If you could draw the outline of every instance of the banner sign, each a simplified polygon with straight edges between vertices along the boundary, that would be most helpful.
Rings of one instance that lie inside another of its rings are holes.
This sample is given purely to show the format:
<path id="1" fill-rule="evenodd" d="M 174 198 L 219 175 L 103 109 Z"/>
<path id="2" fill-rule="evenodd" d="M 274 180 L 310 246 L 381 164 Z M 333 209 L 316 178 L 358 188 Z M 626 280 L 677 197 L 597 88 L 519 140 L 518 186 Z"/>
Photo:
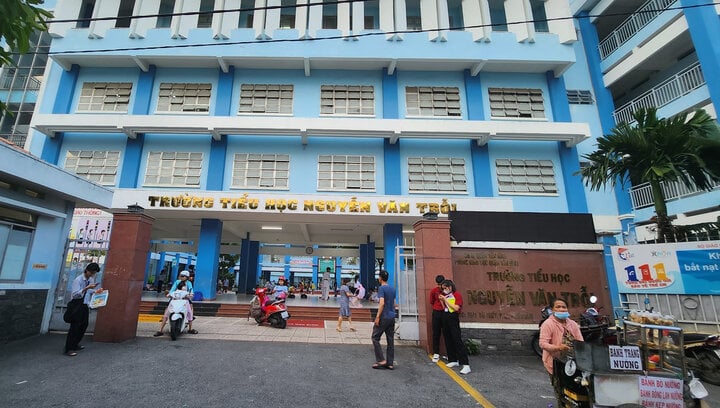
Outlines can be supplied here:
<path id="1" fill-rule="evenodd" d="M 610 370 L 620 370 L 641 371 L 643 370 L 641 353 L 639 346 L 619 346 L 609 345 Z"/>
<path id="2" fill-rule="evenodd" d="M 650 408 L 682 408 L 685 406 L 683 400 L 683 384 L 682 380 L 670 378 L 665 378 L 645 376 L 639 376 L 640 403 L 643 407 Z"/>
<path id="3" fill-rule="evenodd" d="M 649 293 L 686 294 L 720 294 L 720 241 L 704 241 L 700 242 L 672 243 L 622 246 L 611 246 L 613 263 L 618 286 L 620 293 Z"/>

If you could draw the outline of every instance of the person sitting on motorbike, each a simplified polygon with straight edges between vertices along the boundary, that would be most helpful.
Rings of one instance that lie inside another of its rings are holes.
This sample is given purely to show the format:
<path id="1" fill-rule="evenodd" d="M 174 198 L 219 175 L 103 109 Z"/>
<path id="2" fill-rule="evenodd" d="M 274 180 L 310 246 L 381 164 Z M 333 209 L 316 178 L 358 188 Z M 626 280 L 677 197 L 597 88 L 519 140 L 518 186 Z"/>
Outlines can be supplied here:
<path id="1" fill-rule="evenodd" d="M 278 280 L 277 285 L 275 285 L 273 293 L 275 294 L 275 298 L 276 300 L 285 299 L 289 293 L 289 289 L 287 285 L 286 286 L 285 278 L 282 276 L 278 278 Z"/>
<path id="2" fill-rule="evenodd" d="M 552 315 L 542 323 L 540 330 L 539 344 L 543 351 L 542 361 L 550 377 L 558 402 L 558 406 L 562 406 L 562 385 L 560 380 L 560 376 L 563 372 L 563 366 L 568 357 L 573 357 L 573 341 L 582 341 L 584 340 L 578 324 L 570 318 L 566 302 L 562 299 L 555 299 L 552 303 Z"/>
<path id="3" fill-rule="evenodd" d="M 173 293 L 180 289 L 185 290 L 187 293 L 186 297 L 191 300 L 193 296 L 193 288 L 192 284 L 188 279 L 190 275 L 189 271 L 183 270 L 179 275 L 179 279 L 175 282 L 166 296 L 172 298 Z M 163 335 L 163 331 L 169 316 L 169 303 L 161 320 L 161 324 L 159 330 L 152 336 L 157 337 Z M 194 319 L 192 303 L 188 302 L 188 326 L 189 328 L 188 333 L 197 334 L 197 330 L 192 329 L 192 322 Z"/>

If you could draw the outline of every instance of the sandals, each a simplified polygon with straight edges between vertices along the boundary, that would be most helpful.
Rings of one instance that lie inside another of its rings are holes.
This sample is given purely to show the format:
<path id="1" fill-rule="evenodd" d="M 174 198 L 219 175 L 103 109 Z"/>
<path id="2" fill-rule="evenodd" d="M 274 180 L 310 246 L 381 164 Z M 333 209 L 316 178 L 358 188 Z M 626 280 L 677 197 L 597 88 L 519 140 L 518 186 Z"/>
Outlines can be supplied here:
<path id="1" fill-rule="evenodd" d="M 74 351 L 68 351 L 64 353 L 67 356 L 73 356 L 73 357 L 78 355 L 78 353 Z"/>
<path id="2" fill-rule="evenodd" d="M 158 331 L 152 335 L 154 336 L 152 337 L 158 337 L 163 335 L 163 332 L 162 331 Z"/>
<path id="3" fill-rule="evenodd" d="M 354 327 L 350 327 L 350 329 L 352 332 L 356 332 L 356 329 Z"/>
<path id="4" fill-rule="evenodd" d="M 341 332 L 342 332 L 342 329 L 340 328 L 336 328 L 336 331 Z"/>
<path id="5" fill-rule="evenodd" d="M 187 332 L 190 334 L 198 334 L 198 331 L 194 329 L 192 329 Z"/>
<path id="6" fill-rule="evenodd" d="M 374 369 L 382 369 L 393 370 L 394 368 L 394 366 L 388 364 L 387 362 L 383 363 L 378 362 L 372 365 L 373 370 Z"/>

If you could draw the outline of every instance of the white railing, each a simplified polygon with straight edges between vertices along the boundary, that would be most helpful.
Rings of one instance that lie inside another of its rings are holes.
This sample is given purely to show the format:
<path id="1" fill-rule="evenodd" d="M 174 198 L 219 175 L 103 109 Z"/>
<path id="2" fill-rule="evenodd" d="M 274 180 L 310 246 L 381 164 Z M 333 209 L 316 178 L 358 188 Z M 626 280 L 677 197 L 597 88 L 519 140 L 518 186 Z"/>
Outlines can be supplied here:
<path id="1" fill-rule="evenodd" d="M 654 205 L 654 201 L 651 187 L 649 183 L 646 183 L 630 188 L 630 196 L 633 208 L 636 210 L 642 208 L 649 207 Z M 684 183 L 677 181 L 678 182 L 662 183 L 663 194 L 666 201 L 678 199 L 687 196 L 699 193 L 705 191 L 694 188 L 688 188 Z M 714 190 L 720 186 L 720 182 L 713 182 L 712 184 Z"/>
<path id="2" fill-rule="evenodd" d="M 616 29 L 600 42 L 598 46 L 601 58 L 604 59 L 632 37 L 659 15 L 667 8 L 677 0 L 649 0 L 634 12 Z"/>
<path id="3" fill-rule="evenodd" d="M 36 90 L 40 88 L 41 82 L 34 77 L 23 75 L 18 75 L 14 77 L 11 75 L 7 75 L 0 78 L 0 89 L 20 89 Z"/>
<path id="4" fill-rule="evenodd" d="M 660 108 L 698 88 L 706 84 L 701 69 L 700 63 L 697 62 L 690 66 L 670 77 L 658 85 L 617 109 L 613 113 L 616 123 L 626 122 L 631 124 L 635 121 L 633 115 L 638 109 L 653 107 Z"/>

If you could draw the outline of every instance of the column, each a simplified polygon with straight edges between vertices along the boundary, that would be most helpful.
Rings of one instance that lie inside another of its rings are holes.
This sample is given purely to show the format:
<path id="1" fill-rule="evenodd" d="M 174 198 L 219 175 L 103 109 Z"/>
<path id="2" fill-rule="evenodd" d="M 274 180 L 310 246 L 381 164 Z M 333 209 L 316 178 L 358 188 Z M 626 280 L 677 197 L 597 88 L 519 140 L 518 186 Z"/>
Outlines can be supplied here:
<path id="1" fill-rule="evenodd" d="M 492 187 L 491 174 L 491 166 L 488 148 L 488 144 L 478 145 L 477 140 L 470 140 L 470 145 L 474 186 L 474 194 L 478 197 L 491 197 L 495 194 Z M 468 120 L 484 120 L 485 118 L 482 89 L 480 75 L 472 76 L 470 70 L 464 70 L 464 81 L 468 116 Z"/>
<path id="2" fill-rule="evenodd" d="M 399 272 L 396 268 L 396 248 L 403 245 L 402 224 L 383 224 L 383 236 L 384 258 L 385 259 L 384 268 L 389 273 L 389 283 L 395 285 L 397 282 L 397 275 Z"/>
<path id="3" fill-rule="evenodd" d="M 223 222 L 218 219 L 202 219 L 197 251 L 197 258 L 195 272 L 194 292 L 200 291 L 205 299 L 216 299 L 216 288 L 218 272 L 220 246 Z M 192 260 L 188 258 L 188 264 Z"/>
<path id="4" fill-rule="evenodd" d="M 613 312 L 619 308 L 623 308 L 623 306 L 620 302 L 620 298 L 614 266 L 611 245 L 617 245 L 616 239 L 614 235 L 602 235 L 600 238 L 603 245 L 603 253 L 608 286 L 609 295 L 611 300 Z"/>
<path id="5" fill-rule="evenodd" d="M 584 188 L 581 177 L 575 174 L 580 171 L 579 160 L 576 146 L 568 147 L 562 142 L 557 142 L 558 149 L 565 190 L 565 196 L 569 213 L 587 213 L 588 211 Z M 552 71 L 547 71 L 546 76 L 548 85 L 549 97 L 552 108 L 554 122 L 572 122 L 567 93 L 563 77 L 557 78 Z"/>
<path id="6" fill-rule="evenodd" d="M 102 286 L 109 291 L 108 302 L 106 306 L 98 310 L 97 320 L 93 340 L 100 342 L 121 342 L 136 337 L 137 320 L 144 281 L 145 270 L 147 255 L 150 249 L 150 237 L 154 219 L 141 213 L 119 213 L 114 215 L 112 232 L 110 238 L 110 246 L 103 274 Z"/>
<path id="7" fill-rule="evenodd" d="M 78 65 L 73 64 L 69 71 L 62 71 L 58 87 L 57 98 L 55 99 L 52 111 L 53 114 L 67 114 L 71 112 L 72 99 L 74 95 L 80 69 Z M 52 164 L 58 164 L 59 155 L 63 140 L 63 132 L 58 132 L 53 135 L 47 135 L 42 148 L 41 159 Z"/>
<path id="8" fill-rule="evenodd" d="M 257 277 L 259 264 L 258 260 L 259 254 L 259 241 L 252 241 L 248 238 L 246 238 L 241 240 L 241 251 L 239 263 L 238 282 L 238 293 L 244 293 L 253 290 L 257 282 Z"/>
<path id="9" fill-rule="evenodd" d="M 684 11 L 685 17 L 687 21 L 689 29 L 708 89 L 712 101 L 717 110 L 720 111 L 720 45 L 718 41 L 720 37 L 720 25 L 717 7 L 709 7 L 707 0 L 681 0 L 680 2 L 683 7 L 687 7 Z M 701 5 L 706 5 L 703 7 L 698 7 Z"/>
<path id="10" fill-rule="evenodd" d="M 431 353 L 432 341 L 432 332 L 431 323 L 432 311 L 429 302 L 429 293 L 436 285 L 434 279 L 436 275 L 441 274 L 448 279 L 453 279 L 453 275 L 450 242 L 450 220 L 420 220 L 414 224 L 416 252 L 415 267 L 420 347 Z"/>
<path id="11" fill-rule="evenodd" d="M 370 288 L 378 286 L 375 280 L 375 242 L 369 242 L 365 244 L 360 244 L 360 281 L 366 288 L 366 290 L 370 290 Z"/>
<path id="12" fill-rule="evenodd" d="M 402 195 L 401 178 L 400 139 L 396 140 L 395 143 L 390 143 L 390 139 L 384 138 L 384 172 L 385 194 L 390 195 Z M 398 81 L 397 72 L 392 75 L 388 74 L 387 68 L 383 68 L 382 92 L 383 104 L 383 119 L 396 119 L 399 117 L 398 110 Z"/>

